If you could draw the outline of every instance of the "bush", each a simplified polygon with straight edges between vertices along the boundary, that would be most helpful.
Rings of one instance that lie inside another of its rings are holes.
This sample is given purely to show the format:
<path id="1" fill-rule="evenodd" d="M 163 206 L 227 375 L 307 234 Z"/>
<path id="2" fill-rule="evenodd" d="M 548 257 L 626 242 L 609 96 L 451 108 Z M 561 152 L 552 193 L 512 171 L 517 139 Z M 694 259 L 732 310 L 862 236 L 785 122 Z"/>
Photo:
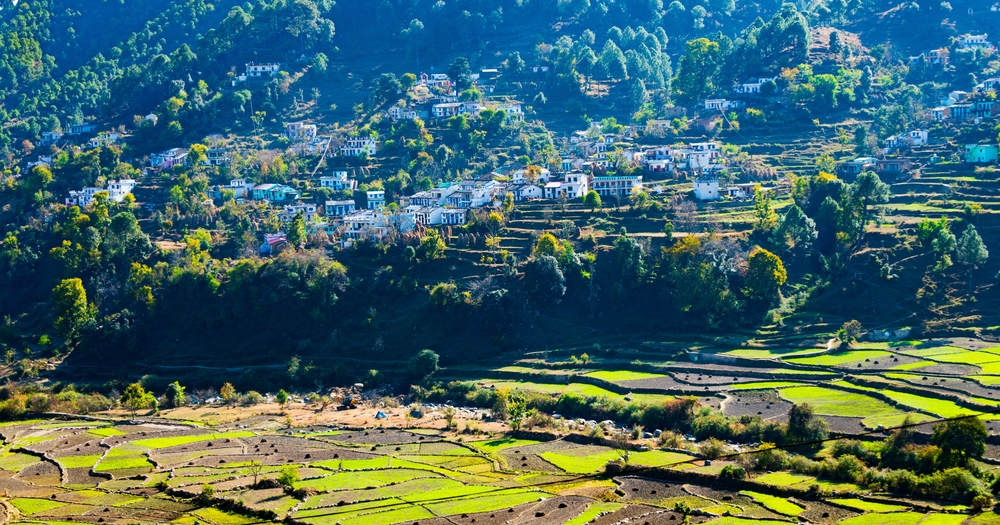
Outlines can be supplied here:
<path id="1" fill-rule="evenodd" d="M 722 479 L 729 479 L 740 480 L 745 479 L 747 475 L 745 469 L 738 465 L 727 465 L 719 472 L 719 477 Z"/>
<path id="2" fill-rule="evenodd" d="M 703 456 L 709 459 L 716 459 L 722 456 L 730 454 L 732 451 L 723 441 L 715 438 L 710 438 L 701 444 L 699 448 L 699 453 Z"/>

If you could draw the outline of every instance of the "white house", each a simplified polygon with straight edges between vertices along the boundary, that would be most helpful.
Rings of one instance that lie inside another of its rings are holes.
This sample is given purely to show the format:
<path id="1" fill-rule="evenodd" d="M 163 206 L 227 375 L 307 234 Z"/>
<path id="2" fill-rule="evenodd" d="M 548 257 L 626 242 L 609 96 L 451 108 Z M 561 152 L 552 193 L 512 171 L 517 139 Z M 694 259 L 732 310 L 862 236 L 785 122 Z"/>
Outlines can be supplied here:
<path id="1" fill-rule="evenodd" d="M 697 199 L 702 201 L 717 200 L 720 198 L 720 180 L 713 178 L 709 179 L 700 179 L 694 181 L 694 192 Z"/>
<path id="2" fill-rule="evenodd" d="M 280 219 L 285 222 L 291 222 L 297 214 L 301 213 L 306 222 L 311 222 L 316 217 L 317 209 L 317 205 L 310 203 L 298 203 L 290 205 L 285 205 L 283 211 L 280 215 Z"/>
<path id="3" fill-rule="evenodd" d="M 88 146 L 93 149 L 93 148 L 106 147 L 112 144 L 118 143 L 120 136 L 118 133 L 112 132 L 101 132 L 96 136 L 91 138 L 88 142 Z"/>
<path id="4" fill-rule="evenodd" d="M 367 208 L 370 210 L 375 210 L 384 207 L 386 202 L 385 197 L 385 191 L 379 190 L 366 191 L 367 201 Z"/>
<path id="5" fill-rule="evenodd" d="M 407 120 L 413 120 L 426 117 L 426 112 L 419 111 L 414 108 L 406 107 L 394 106 L 387 111 L 387 115 L 394 121 Z"/>
<path id="6" fill-rule="evenodd" d="M 375 138 L 366 137 L 364 138 L 353 138 L 346 140 L 340 150 L 342 156 L 353 157 L 358 157 L 364 154 L 370 157 L 374 156 L 378 150 Z"/>
<path id="7" fill-rule="evenodd" d="M 967 34 L 962 36 L 960 41 L 962 49 L 988 49 L 992 47 L 992 45 L 988 40 L 988 34 L 975 35 L 971 34 Z"/>
<path id="8" fill-rule="evenodd" d="M 745 103 L 737 100 L 719 99 L 707 99 L 705 102 L 705 110 L 726 111 L 733 109 L 738 109 L 744 107 Z"/>
<path id="9" fill-rule="evenodd" d="M 41 133 L 41 139 L 39 143 L 40 146 L 47 146 L 56 143 L 61 140 L 63 136 L 62 132 L 55 131 L 53 132 L 45 132 Z"/>
<path id="10" fill-rule="evenodd" d="M 775 82 L 778 77 L 763 77 L 759 78 L 751 78 L 733 87 L 733 92 L 739 94 L 759 94 L 763 85 L 769 82 Z"/>
<path id="11" fill-rule="evenodd" d="M 338 171 L 333 171 L 330 175 L 320 177 L 320 187 L 329 189 L 335 191 L 356 190 L 358 186 L 358 181 L 354 179 L 349 179 L 347 171 Z"/>
<path id="12" fill-rule="evenodd" d="M 598 193 L 601 197 L 615 196 L 620 197 L 627 197 L 631 194 L 633 190 L 641 190 L 642 186 L 642 176 L 610 175 L 612 176 L 594 176 L 592 182 L 592 189 Z"/>
<path id="13" fill-rule="evenodd" d="M 549 182 L 552 177 L 551 171 L 546 168 L 539 168 L 536 181 L 535 182 L 543 184 Z M 527 170 L 523 169 L 515 171 L 512 175 L 512 182 L 515 184 L 523 184 L 528 183 L 525 177 Z"/>
<path id="14" fill-rule="evenodd" d="M 326 215 L 330 217 L 341 217 L 355 212 L 356 205 L 354 200 L 330 200 L 325 202 L 325 206 L 324 207 Z"/>
<path id="15" fill-rule="evenodd" d="M 303 122 L 294 122 L 286 124 L 285 131 L 285 136 L 293 141 L 303 141 L 315 139 L 317 135 L 317 127 L 312 124 L 307 124 Z"/>
<path id="16" fill-rule="evenodd" d="M 237 179 L 232 179 L 228 185 L 221 185 L 219 188 L 219 193 L 220 197 L 225 191 L 233 191 L 235 198 L 240 199 L 245 198 L 253 192 L 254 184 L 246 179 L 239 178 Z"/>
<path id="17" fill-rule="evenodd" d="M 540 186 L 531 184 L 514 184 L 508 188 L 508 191 L 513 194 L 515 202 L 521 202 L 530 199 L 540 199 L 544 197 L 544 191 Z"/>
<path id="18" fill-rule="evenodd" d="M 266 63 L 256 64 L 252 62 L 246 64 L 246 77 L 253 78 L 267 76 L 273 76 L 279 73 L 280 69 L 280 64 L 276 63 Z"/>
<path id="19" fill-rule="evenodd" d="M 102 192 L 107 193 L 109 200 L 115 202 L 122 202 L 127 194 L 130 194 L 137 184 L 133 179 L 109 180 L 105 188 L 90 187 L 77 191 L 70 191 L 69 196 L 65 201 L 66 206 L 76 206 L 85 207 L 91 204 L 94 200 L 95 195 Z"/>
<path id="20" fill-rule="evenodd" d="M 466 110 L 465 102 L 450 102 L 446 103 L 433 104 L 432 108 L 432 114 L 434 118 L 448 118 L 462 114 L 465 114 Z"/>
<path id="21" fill-rule="evenodd" d="M 721 151 L 717 142 L 694 143 L 690 144 L 688 150 L 687 163 L 688 169 L 694 170 L 699 169 L 703 170 L 707 168 L 712 164 L 717 162 L 721 155 Z"/>
<path id="22" fill-rule="evenodd" d="M 545 184 L 544 191 L 544 197 L 547 199 L 560 199 L 565 198 L 568 200 L 583 198 L 589 190 L 589 177 L 585 174 L 581 172 L 573 172 L 566 175 L 563 181 L 560 182 L 556 181 Z"/>
<path id="23" fill-rule="evenodd" d="M 405 212 L 393 215 L 386 215 L 380 212 L 372 210 L 361 210 L 343 217 L 344 227 L 343 235 L 345 244 L 361 239 L 380 239 L 389 232 L 390 228 L 396 229 L 401 233 L 412 231 L 415 225 L 413 215 Z"/>
<path id="24" fill-rule="evenodd" d="M 907 133 L 902 135 L 895 135 L 887 138 L 885 142 L 885 147 L 882 151 L 887 154 L 904 147 L 919 147 L 927 144 L 929 139 L 929 134 L 927 130 L 912 130 Z"/>

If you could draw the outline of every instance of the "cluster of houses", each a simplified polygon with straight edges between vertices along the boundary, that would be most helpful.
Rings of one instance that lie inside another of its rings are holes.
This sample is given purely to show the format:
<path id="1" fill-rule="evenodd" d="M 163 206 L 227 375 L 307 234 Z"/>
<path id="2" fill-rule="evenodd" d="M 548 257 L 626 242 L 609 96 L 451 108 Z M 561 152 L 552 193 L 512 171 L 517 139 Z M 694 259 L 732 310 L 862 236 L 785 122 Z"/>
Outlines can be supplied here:
<path id="1" fill-rule="evenodd" d="M 86 207 L 93 203 L 97 194 L 101 193 L 105 193 L 110 201 L 119 203 L 123 201 L 127 195 L 131 194 L 136 185 L 136 181 L 131 179 L 123 179 L 119 180 L 109 180 L 104 188 L 93 187 L 88 187 L 81 190 L 71 190 L 65 201 L 65 206 L 73 206 Z"/>
<path id="2" fill-rule="evenodd" d="M 912 66 L 921 62 L 931 65 L 947 66 L 950 61 L 950 52 L 948 48 L 933 49 L 926 50 L 917 55 L 909 57 L 909 65 Z M 961 50 L 996 50 L 995 46 L 988 40 L 988 34 L 967 34 L 960 37 L 957 43 L 957 48 Z"/>
<path id="3" fill-rule="evenodd" d="M 461 101 L 447 74 L 425 74 L 420 75 L 419 86 L 426 88 L 427 96 L 420 97 L 403 105 L 395 105 L 386 112 L 386 116 L 394 121 L 422 119 L 446 119 L 461 115 L 471 119 L 478 119 L 483 111 L 490 110 L 496 112 L 503 111 L 508 122 L 524 119 L 524 110 L 519 102 L 506 100 L 496 101 Z M 483 69 L 481 73 L 470 74 L 470 79 L 482 93 L 489 95 L 495 89 L 495 85 L 480 83 L 480 81 L 495 78 L 500 72 L 496 69 Z M 430 92 L 433 87 L 436 93 Z"/>

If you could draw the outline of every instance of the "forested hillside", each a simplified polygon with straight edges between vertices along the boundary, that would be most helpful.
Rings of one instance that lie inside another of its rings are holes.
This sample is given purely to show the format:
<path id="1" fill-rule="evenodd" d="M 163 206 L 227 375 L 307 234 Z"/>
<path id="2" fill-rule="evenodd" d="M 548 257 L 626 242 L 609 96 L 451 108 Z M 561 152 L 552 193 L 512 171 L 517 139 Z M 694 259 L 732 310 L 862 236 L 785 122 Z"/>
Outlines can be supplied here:
<path id="1" fill-rule="evenodd" d="M 199 0 L 111 1 L 23 0 L 0 10 L 0 167 L 2 171 L 0 277 L 1 344 L 12 374 L 105 380 L 131 374 L 183 374 L 207 384 L 222 367 L 249 386 L 278 380 L 297 385 L 385 376 L 421 348 L 434 348 L 450 363 L 539 348 L 721 338 L 812 338 L 828 335 L 852 319 L 872 328 L 907 326 L 931 333 L 996 333 L 996 198 L 996 162 L 967 158 L 966 145 L 996 145 L 993 78 L 1000 69 L 990 33 L 1000 34 L 1000 15 L 973 2 L 905 3 L 870 0 L 795 2 L 724 0 L 406 0 Z M 420 210 L 434 190 L 474 194 L 486 187 L 494 192 L 478 204 L 440 197 L 437 211 Z M 347 225 L 366 208 L 376 216 L 362 235 Z M 899 136 L 929 129 L 926 143 L 901 148 Z M 704 199 L 695 186 L 713 180 L 725 199 Z M 906 161 L 899 173 L 887 174 L 877 162 Z M 960 116 L 943 117 L 943 105 L 972 108 Z M 623 191 L 595 185 L 608 180 L 631 186 Z M 698 147 L 714 150 L 700 165 Z M 860 157 L 859 173 L 842 171 Z M 115 193 L 120 180 L 135 184 Z"/>

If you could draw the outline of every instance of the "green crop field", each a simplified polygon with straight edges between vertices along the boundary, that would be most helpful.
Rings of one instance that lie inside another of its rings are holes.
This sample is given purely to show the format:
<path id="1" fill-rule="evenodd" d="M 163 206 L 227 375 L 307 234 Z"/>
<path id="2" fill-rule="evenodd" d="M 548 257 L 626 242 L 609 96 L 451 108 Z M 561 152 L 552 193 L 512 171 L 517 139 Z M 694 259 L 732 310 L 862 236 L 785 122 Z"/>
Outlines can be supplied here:
<path id="1" fill-rule="evenodd" d="M 246 431 L 235 431 L 231 432 L 170 437 L 146 439 L 133 442 L 133 444 L 142 447 L 152 449 L 160 449 L 209 441 L 252 437 L 256 435 L 254 432 Z"/>
<path id="2" fill-rule="evenodd" d="M 815 386 L 783 388 L 779 392 L 782 398 L 794 403 L 807 403 L 812 406 L 817 414 L 828 415 L 860 417 L 868 417 L 884 415 L 894 415 L 900 413 L 901 411 L 877 399 L 862 394 Z"/>
<path id="3" fill-rule="evenodd" d="M 663 374 L 629 371 L 598 371 L 585 374 L 586 376 L 610 382 L 616 382 L 638 380 L 655 378 L 668 377 Z"/>
<path id="4" fill-rule="evenodd" d="M 798 516 L 806 509 L 789 501 L 785 498 L 770 495 L 751 491 L 744 491 L 740 493 L 749 496 L 766 508 L 780 514 L 791 516 Z"/>
<path id="5" fill-rule="evenodd" d="M 724 355 L 757 359 L 789 358 L 807 354 L 812 354 L 821 351 L 819 348 L 805 349 L 754 349 L 747 348 L 731 350 L 721 353 Z"/>
<path id="6" fill-rule="evenodd" d="M 510 438 L 504 438 L 498 439 L 484 441 L 472 442 L 469 444 L 485 452 L 497 452 L 511 448 L 528 446 L 542 443 L 539 441 Z"/>
<path id="7" fill-rule="evenodd" d="M 15 498 L 10 501 L 11 504 L 24 514 L 30 515 L 63 507 L 65 503 L 43 499 L 29 498 Z"/>
<path id="8" fill-rule="evenodd" d="M 103 427 L 99 428 L 88 430 L 88 434 L 103 437 L 118 436 L 125 435 L 126 433 L 113 427 Z"/>
<path id="9" fill-rule="evenodd" d="M 625 504 L 617 503 L 610 503 L 597 502 L 589 504 L 582 514 L 566 522 L 564 525 L 585 525 L 599 516 L 603 514 L 612 512 L 623 508 Z"/>
<path id="10" fill-rule="evenodd" d="M 592 473 L 601 469 L 609 462 L 621 458 L 613 449 L 597 453 L 581 456 L 575 456 L 554 452 L 547 452 L 540 454 L 542 458 L 563 470 L 569 473 L 580 474 Z M 668 466 L 689 461 L 694 458 L 684 454 L 654 450 L 645 452 L 637 452 L 630 454 L 629 465 L 653 467 Z"/>
<path id="11" fill-rule="evenodd" d="M 829 500 L 830 502 L 855 509 L 860 511 L 881 513 L 888 512 L 897 512 L 909 508 L 902 505 L 890 504 L 867 501 L 855 498 L 834 498 Z"/>

